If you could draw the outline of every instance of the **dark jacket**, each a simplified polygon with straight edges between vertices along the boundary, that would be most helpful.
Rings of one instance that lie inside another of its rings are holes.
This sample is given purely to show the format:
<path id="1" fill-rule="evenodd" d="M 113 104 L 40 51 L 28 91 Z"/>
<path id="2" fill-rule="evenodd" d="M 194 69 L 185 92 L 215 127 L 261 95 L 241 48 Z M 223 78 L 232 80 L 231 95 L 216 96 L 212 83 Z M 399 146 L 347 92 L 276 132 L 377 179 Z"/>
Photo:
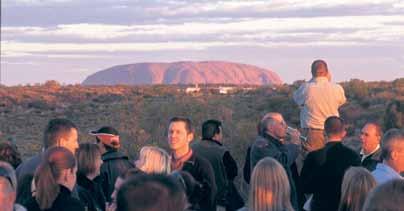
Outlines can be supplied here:
<path id="1" fill-rule="evenodd" d="M 120 152 L 119 151 L 111 150 L 112 151 L 108 151 L 102 155 L 103 164 L 101 165 L 100 176 L 101 185 L 105 196 L 107 201 L 111 203 L 111 195 L 114 190 L 115 180 L 116 182 L 117 177 L 124 173 L 129 169 L 134 167 L 134 166 L 129 160 L 127 156 Z"/>
<path id="2" fill-rule="evenodd" d="M 343 177 L 346 170 L 351 166 L 360 166 L 360 158 L 358 154 L 349 148 L 345 146 L 339 141 L 334 142 L 329 142 L 321 149 L 309 153 L 304 163 L 301 175 L 301 179 L 303 186 L 304 192 L 309 194 L 312 193 L 313 195 L 311 206 L 311 211 L 322 210 L 333 211 L 338 209 L 341 192 L 341 186 Z"/>
<path id="3" fill-rule="evenodd" d="M 39 166 L 42 160 L 43 154 L 44 153 L 40 153 L 36 155 L 23 162 L 17 167 L 16 172 L 17 178 L 19 181 L 23 178 L 28 175 L 32 175 L 33 176 L 37 167 Z"/>
<path id="4" fill-rule="evenodd" d="M 105 209 L 105 204 L 106 202 L 104 194 L 100 185 L 96 182 L 92 181 L 85 176 L 78 173 L 77 178 L 78 192 L 80 200 L 83 204 L 87 207 L 88 211 L 104 211 Z"/>
<path id="5" fill-rule="evenodd" d="M 251 147 L 250 157 L 251 167 L 250 173 L 252 170 L 260 160 L 266 157 L 271 157 L 278 161 L 284 168 L 287 174 L 289 181 L 291 189 L 291 203 L 295 210 L 299 210 L 296 186 L 293 177 L 291 168 L 295 161 L 299 153 L 299 146 L 294 144 L 283 144 L 278 140 L 270 136 L 265 134 L 264 136 L 258 136 Z"/>
<path id="6" fill-rule="evenodd" d="M 215 198 L 217 190 L 215 179 L 214 172 L 209 162 L 205 159 L 194 152 L 190 158 L 186 161 L 185 161 L 183 166 L 181 170 L 185 171 L 191 174 L 194 178 L 200 185 L 200 187 L 196 189 L 190 197 L 190 202 L 193 208 L 197 210 L 206 211 L 215 211 L 216 207 Z"/>
<path id="7" fill-rule="evenodd" d="M 251 155 L 250 157 L 251 150 L 251 146 L 248 146 L 245 158 L 245 160 L 243 168 L 243 175 L 244 181 L 248 184 L 250 183 L 251 171 Z"/>
<path id="8" fill-rule="evenodd" d="M 216 201 L 218 205 L 227 206 L 229 201 L 230 195 L 239 193 L 234 188 L 230 187 L 234 179 L 238 175 L 238 170 L 237 163 L 231 155 L 228 149 L 219 142 L 214 140 L 203 140 L 199 141 L 192 145 L 193 151 L 202 156 L 209 161 L 214 171 L 215 176 L 215 180 L 217 188 Z M 242 200 L 237 208 L 240 208 L 244 205 Z M 235 203 L 233 199 L 233 204 Z"/>
<path id="9" fill-rule="evenodd" d="M 45 211 L 85 211 L 84 206 L 79 200 L 72 197 L 71 195 L 71 191 L 65 187 L 61 185 L 60 186 L 60 191 L 57 197 L 52 205 L 50 209 L 46 209 Z M 28 202 L 28 203 L 24 205 L 27 209 L 29 211 L 41 211 L 37 202 L 35 198 L 31 198 Z"/>
<path id="10" fill-rule="evenodd" d="M 367 169 L 371 172 L 376 169 L 376 166 L 377 164 L 382 162 L 381 153 L 381 148 L 378 149 L 378 150 L 367 157 L 361 162 L 361 166 L 365 167 Z"/>

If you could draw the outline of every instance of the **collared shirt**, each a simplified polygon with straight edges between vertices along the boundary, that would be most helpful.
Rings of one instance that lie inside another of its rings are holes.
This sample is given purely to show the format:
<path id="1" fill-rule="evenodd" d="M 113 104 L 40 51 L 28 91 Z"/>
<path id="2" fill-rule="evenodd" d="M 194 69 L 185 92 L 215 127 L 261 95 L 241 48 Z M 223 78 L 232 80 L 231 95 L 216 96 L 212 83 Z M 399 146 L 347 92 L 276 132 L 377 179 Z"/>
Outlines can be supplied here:
<path id="1" fill-rule="evenodd" d="M 305 128 L 324 129 L 324 125 L 325 119 L 331 116 L 339 116 L 338 108 L 347 101 L 342 86 L 334 83 L 329 82 L 326 77 L 318 77 L 313 79 L 308 82 L 301 85 L 298 90 L 294 91 L 293 97 L 294 101 L 300 106 L 302 107 L 300 114 L 301 127 Z"/>
<path id="2" fill-rule="evenodd" d="M 366 158 L 370 156 L 374 153 L 380 148 L 380 144 L 377 145 L 377 146 L 371 153 L 367 154 L 364 153 L 363 148 L 362 148 L 360 152 L 361 158 L 361 162 L 363 162 Z"/>
<path id="3" fill-rule="evenodd" d="M 403 177 L 393 169 L 389 166 L 383 163 L 378 163 L 380 164 L 377 164 L 376 168 L 372 173 L 372 174 L 376 181 L 378 185 L 382 184 L 390 180 L 398 178 L 402 179 Z"/>

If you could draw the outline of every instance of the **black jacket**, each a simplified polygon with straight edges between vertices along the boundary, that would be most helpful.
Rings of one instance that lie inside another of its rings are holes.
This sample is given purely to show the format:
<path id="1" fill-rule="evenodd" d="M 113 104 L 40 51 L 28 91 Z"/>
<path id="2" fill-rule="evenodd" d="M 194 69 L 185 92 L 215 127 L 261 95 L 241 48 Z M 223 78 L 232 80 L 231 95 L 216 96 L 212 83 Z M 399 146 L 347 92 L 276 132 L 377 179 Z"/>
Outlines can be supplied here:
<path id="1" fill-rule="evenodd" d="M 299 153 L 299 146 L 294 144 L 283 144 L 278 140 L 268 135 L 258 136 L 251 147 L 250 158 L 251 165 L 250 166 L 250 172 L 260 160 L 266 157 L 270 157 L 278 161 L 284 168 L 287 174 L 289 180 L 291 191 L 291 203 L 295 210 L 298 210 L 298 199 L 295 181 L 294 181 L 291 168 L 295 161 Z"/>
<path id="2" fill-rule="evenodd" d="M 360 166 L 360 158 L 358 154 L 338 141 L 335 142 L 329 142 L 321 149 L 309 153 L 304 163 L 301 176 L 304 192 L 310 194 L 310 193 L 314 194 L 311 206 L 311 211 L 321 211 L 325 210 L 330 211 L 334 211 L 338 209 L 341 192 L 341 185 L 344 174 L 347 169 L 352 166 Z"/>
<path id="3" fill-rule="evenodd" d="M 65 187 L 61 185 L 60 186 L 60 191 L 57 197 L 52 205 L 50 209 L 43 210 L 46 211 L 85 211 L 84 205 L 77 199 L 76 199 L 71 196 L 71 191 Z M 24 205 L 27 209 L 27 211 L 41 211 L 37 202 L 35 198 L 32 198 Z"/>
<path id="4" fill-rule="evenodd" d="M 215 198 L 217 190 L 213 169 L 208 161 L 194 152 L 190 158 L 186 161 L 185 161 L 183 166 L 181 170 L 185 171 L 191 174 L 194 178 L 201 186 L 195 190 L 190 197 L 190 202 L 193 206 L 194 209 L 204 211 L 215 211 L 216 207 Z"/>
<path id="5" fill-rule="evenodd" d="M 78 192 L 80 200 L 87 207 L 88 211 L 104 211 L 105 209 L 105 204 L 106 202 L 104 194 L 100 185 L 94 181 L 92 181 L 85 176 L 78 173 L 77 178 Z"/>
<path id="6" fill-rule="evenodd" d="M 381 153 L 381 148 L 378 149 L 378 150 L 367 157 L 361 162 L 361 166 L 362 166 L 367 169 L 371 172 L 376 169 L 376 166 L 377 164 L 382 162 Z"/>
<path id="7" fill-rule="evenodd" d="M 105 196 L 107 201 L 111 203 L 111 195 L 114 190 L 115 180 L 116 182 L 117 177 L 124 173 L 129 169 L 134 167 L 134 166 L 129 160 L 127 156 L 122 153 L 118 151 L 110 150 L 112 151 L 108 151 L 102 155 L 103 164 L 101 165 L 100 176 L 101 185 Z"/>

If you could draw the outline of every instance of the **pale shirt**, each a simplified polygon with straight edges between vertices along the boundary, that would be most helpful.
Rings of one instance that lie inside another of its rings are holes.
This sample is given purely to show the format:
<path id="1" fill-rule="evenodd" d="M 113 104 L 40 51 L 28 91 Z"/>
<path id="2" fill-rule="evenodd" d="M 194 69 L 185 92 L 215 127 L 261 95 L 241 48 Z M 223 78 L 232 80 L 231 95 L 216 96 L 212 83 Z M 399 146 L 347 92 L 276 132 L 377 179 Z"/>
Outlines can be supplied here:
<path id="1" fill-rule="evenodd" d="M 378 185 L 382 184 L 393 179 L 399 178 L 402 179 L 403 177 L 393 169 L 389 166 L 383 163 L 378 163 L 375 170 L 371 172 Z"/>
<path id="2" fill-rule="evenodd" d="M 300 114 L 300 118 L 301 128 L 305 128 L 324 129 L 324 123 L 326 119 L 331 116 L 339 116 L 338 108 L 347 101 L 342 86 L 328 81 L 327 77 L 318 77 L 313 79 L 308 82 L 301 85 L 298 90 L 295 91 L 293 95 L 294 100 L 298 105 L 302 107 Z"/>
<path id="3" fill-rule="evenodd" d="M 366 158 L 370 156 L 377 151 L 380 147 L 379 143 L 377 146 L 371 153 L 367 154 L 366 155 L 363 150 L 362 148 L 360 154 L 361 156 L 361 162 L 363 162 Z"/>

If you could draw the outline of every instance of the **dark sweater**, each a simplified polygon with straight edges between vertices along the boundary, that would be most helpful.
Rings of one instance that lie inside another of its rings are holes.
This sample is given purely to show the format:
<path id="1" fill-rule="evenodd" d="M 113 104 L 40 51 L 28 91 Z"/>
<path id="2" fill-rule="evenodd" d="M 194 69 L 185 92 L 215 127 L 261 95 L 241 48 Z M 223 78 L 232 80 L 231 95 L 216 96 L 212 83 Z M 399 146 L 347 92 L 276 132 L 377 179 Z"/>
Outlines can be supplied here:
<path id="1" fill-rule="evenodd" d="M 52 205 L 50 209 L 42 210 L 45 211 L 85 211 L 84 206 L 79 200 L 72 197 L 71 195 L 71 191 L 67 188 L 61 185 L 60 186 L 60 191 L 58 195 Z M 24 205 L 27 209 L 27 211 L 42 211 L 39 207 L 39 206 L 35 198 L 32 198 Z"/>
<path id="2" fill-rule="evenodd" d="M 186 171 L 191 174 L 194 178 L 201 186 L 196 190 L 194 192 L 191 197 L 191 203 L 193 203 L 193 207 L 197 208 L 197 210 L 210 211 L 216 210 L 215 198 L 217 189 L 213 169 L 208 161 L 202 157 L 201 157 L 194 152 L 191 157 L 185 162 L 181 170 Z"/>
<path id="3" fill-rule="evenodd" d="M 323 210 L 332 211 L 337 210 L 340 198 L 342 181 L 345 171 L 351 166 L 360 166 L 360 158 L 358 154 L 349 148 L 345 146 L 339 141 L 334 142 L 329 142 L 321 149 L 309 153 L 305 161 L 301 174 L 301 180 L 303 184 L 304 192 L 309 194 L 313 193 L 313 199 L 311 205 L 311 211 Z"/>
<path id="4" fill-rule="evenodd" d="M 106 202 L 104 194 L 100 185 L 97 183 L 88 179 L 86 176 L 79 174 L 77 176 L 78 194 L 79 192 L 80 201 L 82 201 L 89 211 L 104 211 L 105 209 L 105 204 Z"/>

